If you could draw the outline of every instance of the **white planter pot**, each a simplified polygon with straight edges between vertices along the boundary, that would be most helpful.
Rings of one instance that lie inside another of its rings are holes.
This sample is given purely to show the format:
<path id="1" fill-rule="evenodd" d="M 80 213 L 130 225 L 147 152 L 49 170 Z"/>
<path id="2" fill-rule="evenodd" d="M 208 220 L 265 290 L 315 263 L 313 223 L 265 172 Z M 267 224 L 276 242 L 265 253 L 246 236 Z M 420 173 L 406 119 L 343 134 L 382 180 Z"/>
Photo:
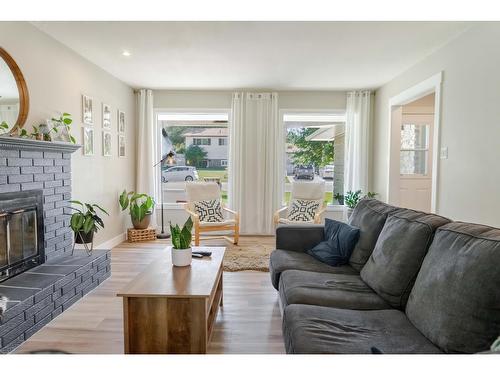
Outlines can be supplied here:
<path id="1" fill-rule="evenodd" d="M 172 246 L 171 252 L 172 264 L 175 266 L 188 266 L 191 264 L 192 258 L 192 250 L 191 248 L 185 249 L 179 250 L 181 249 L 174 249 Z"/>

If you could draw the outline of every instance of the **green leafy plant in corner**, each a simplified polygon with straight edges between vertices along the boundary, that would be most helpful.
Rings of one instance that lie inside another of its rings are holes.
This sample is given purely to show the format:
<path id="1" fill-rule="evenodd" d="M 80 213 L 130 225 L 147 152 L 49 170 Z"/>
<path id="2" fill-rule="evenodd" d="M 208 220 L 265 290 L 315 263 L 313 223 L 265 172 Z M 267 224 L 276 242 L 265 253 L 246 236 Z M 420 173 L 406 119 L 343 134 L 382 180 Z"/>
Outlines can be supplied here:
<path id="1" fill-rule="evenodd" d="M 371 198 L 375 198 L 378 194 L 379 193 L 372 192 L 368 192 L 366 195 L 366 197 Z"/>
<path id="2" fill-rule="evenodd" d="M 359 201 L 361 200 L 362 196 L 362 191 L 360 190 L 355 191 L 357 192 L 348 191 L 344 196 L 344 202 L 348 207 L 352 209 L 355 208 Z"/>
<path id="3" fill-rule="evenodd" d="M 190 216 L 181 229 L 177 223 L 175 226 L 170 223 L 170 228 L 172 244 L 174 249 L 180 250 L 187 249 L 191 247 L 192 237 L 192 231 L 193 223 Z"/>
<path id="4" fill-rule="evenodd" d="M 9 128 L 9 124 L 8 126 L 7 122 L 3 121 L 0 124 L 0 134 L 4 134 Z"/>
<path id="5" fill-rule="evenodd" d="M 83 203 L 77 200 L 73 200 L 69 202 L 78 207 L 71 207 L 72 210 L 77 211 L 72 214 L 70 222 L 70 226 L 74 233 L 84 232 L 86 234 L 90 233 L 91 231 L 96 232 L 100 229 L 104 229 L 104 223 L 101 217 L 97 214 L 96 209 L 107 215 L 109 215 L 107 211 L 98 205 L 97 204 Z"/>
<path id="6" fill-rule="evenodd" d="M 136 193 L 132 191 L 128 193 L 125 189 L 119 197 L 119 202 L 122 212 L 128 208 L 131 216 L 133 220 L 142 221 L 147 214 L 151 214 L 154 206 L 154 201 L 152 197 L 146 194 L 140 193 Z"/>
<path id="7" fill-rule="evenodd" d="M 71 114 L 67 113 L 63 113 L 59 118 L 54 118 L 50 119 L 56 124 L 51 130 L 52 131 L 58 132 L 57 128 L 61 126 L 66 128 L 68 134 L 70 139 L 71 143 L 75 144 L 76 143 L 76 139 L 71 135 L 71 127 L 72 121 Z"/>

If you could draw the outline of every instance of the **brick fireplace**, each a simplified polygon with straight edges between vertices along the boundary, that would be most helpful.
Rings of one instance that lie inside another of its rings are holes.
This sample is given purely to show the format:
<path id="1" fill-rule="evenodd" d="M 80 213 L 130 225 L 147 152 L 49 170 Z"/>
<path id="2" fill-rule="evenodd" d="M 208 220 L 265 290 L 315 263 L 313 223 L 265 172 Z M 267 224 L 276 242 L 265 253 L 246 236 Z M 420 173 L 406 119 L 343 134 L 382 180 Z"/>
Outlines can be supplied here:
<path id="1" fill-rule="evenodd" d="M 72 257 L 73 234 L 69 226 L 71 211 L 69 207 L 71 196 L 71 154 L 81 147 L 67 143 L 38 141 L 0 136 L 0 293 L 9 299 L 6 310 L 0 323 L 0 353 L 8 353 L 98 285 L 110 275 L 110 258 L 108 250 L 95 250 L 92 256 L 77 250 Z M 9 262 L 14 266 L 8 268 Z M 22 259 L 24 254 L 26 261 Z"/>

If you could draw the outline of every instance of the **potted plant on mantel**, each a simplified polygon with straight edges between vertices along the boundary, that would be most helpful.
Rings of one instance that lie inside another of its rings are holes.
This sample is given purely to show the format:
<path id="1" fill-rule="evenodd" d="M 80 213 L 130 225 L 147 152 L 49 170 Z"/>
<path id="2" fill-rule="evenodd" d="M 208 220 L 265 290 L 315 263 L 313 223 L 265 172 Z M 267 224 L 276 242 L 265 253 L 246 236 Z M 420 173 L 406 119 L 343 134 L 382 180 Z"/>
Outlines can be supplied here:
<path id="1" fill-rule="evenodd" d="M 72 214 L 70 222 L 70 226 L 74 233 L 75 240 L 74 244 L 83 244 L 89 256 L 92 252 L 94 235 L 99 230 L 104 228 L 104 222 L 97 214 L 96 209 L 109 216 L 108 212 L 97 204 L 83 203 L 77 200 L 73 200 L 69 202 L 80 207 L 71 207 L 72 210 L 77 211 Z M 90 249 L 88 248 L 88 244 L 91 244 Z"/>
<path id="2" fill-rule="evenodd" d="M 129 207 L 130 216 L 131 216 L 132 223 L 135 229 L 147 229 L 150 224 L 154 206 L 154 201 L 152 197 L 146 194 L 140 193 L 136 193 L 132 191 L 128 193 L 125 189 L 119 197 L 119 203 L 122 210 L 123 211 Z"/>
<path id="3" fill-rule="evenodd" d="M 175 266 L 188 266 L 191 264 L 192 256 L 192 250 L 191 246 L 192 238 L 192 231 L 193 223 L 190 216 L 181 229 L 177 223 L 174 227 L 170 222 L 170 228 L 172 244 L 171 252 L 172 264 Z"/>

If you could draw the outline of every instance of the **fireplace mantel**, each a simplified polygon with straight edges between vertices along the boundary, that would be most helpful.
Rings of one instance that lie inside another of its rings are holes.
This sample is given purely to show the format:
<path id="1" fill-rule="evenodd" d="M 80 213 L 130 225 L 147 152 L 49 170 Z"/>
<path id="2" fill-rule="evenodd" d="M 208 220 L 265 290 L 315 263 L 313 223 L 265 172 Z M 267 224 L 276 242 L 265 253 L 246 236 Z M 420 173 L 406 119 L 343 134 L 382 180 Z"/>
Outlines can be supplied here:
<path id="1" fill-rule="evenodd" d="M 56 142 L 36 140 L 31 139 L 7 136 L 0 136 L 0 148 L 9 149 L 41 151 L 52 151 L 68 153 L 72 153 L 79 149 L 81 145 L 69 143 L 70 142 Z"/>

